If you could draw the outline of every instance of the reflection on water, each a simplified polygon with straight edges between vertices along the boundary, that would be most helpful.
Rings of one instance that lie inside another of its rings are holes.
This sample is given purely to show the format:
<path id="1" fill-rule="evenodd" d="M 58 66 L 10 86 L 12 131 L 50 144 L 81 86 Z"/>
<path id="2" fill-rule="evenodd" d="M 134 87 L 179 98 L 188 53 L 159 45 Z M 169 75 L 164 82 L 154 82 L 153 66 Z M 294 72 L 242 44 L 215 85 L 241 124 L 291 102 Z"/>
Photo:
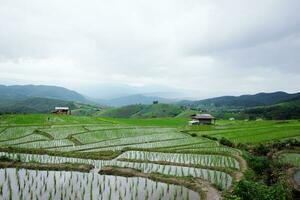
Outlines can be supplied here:
<path id="1" fill-rule="evenodd" d="M 37 200 L 44 199 L 101 199 L 105 200 L 114 199 L 154 199 L 200 199 L 199 194 L 182 186 L 175 185 L 157 182 L 143 178 L 131 178 L 116 176 L 101 175 L 97 173 L 66 172 L 64 171 L 47 171 L 33 170 L 9 168 L 10 169 L 0 169 L 0 199 L 8 200 L 13 199 Z"/>

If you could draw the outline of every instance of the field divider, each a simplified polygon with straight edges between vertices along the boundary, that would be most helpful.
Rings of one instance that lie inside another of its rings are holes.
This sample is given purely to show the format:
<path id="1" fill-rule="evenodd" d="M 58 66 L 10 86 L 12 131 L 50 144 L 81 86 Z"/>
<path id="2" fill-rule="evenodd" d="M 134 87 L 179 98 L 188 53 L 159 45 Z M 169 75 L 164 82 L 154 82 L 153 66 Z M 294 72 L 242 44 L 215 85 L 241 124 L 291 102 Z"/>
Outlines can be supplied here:
<path id="1" fill-rule="evenodd" d="M 9 127 L 5 127 L 4 129 L 0 131 L 0 137 L 2 133 L 3 134 Z"/>
<path id="2" fill-rule="evenodd" d="M 178 154 L 188 154 L 205 155 L 218 155 L 230 157 L 236 159 L 239 163 L 240 168 L 239 171 L 243 173 L 245 172 L 248 167 L 247 163 L 242 156 L 223 152 L 215 152 L 207 151 L 199 152 L 192 151 L 188 152 L 181 152 L 183 153 L 175 152 Z M 126 151 L 141 151 L 150 152 L 167 153 L 174 153 L 174 151 L 165 151 L 154 149 L 147 149 L 137 148 L 134 148 L 130 149 L 126 149 Z M 118 157 L 117 158 L 118 160 Z"/>
<path id="3" fill-rule="evenodd" d="M 13 140 L 21 139 L 29 136 L 34 135 L 33 131 L 32 133 L 29 133 L 29 134 L 14 138 L 2 140 L 0 140 L 0 144 L 2 142 L 5 142 Z"/>
<path id="4" fill-rule="evenodd" d="M 138 159 L 119 158 L 116 159 L 119 161 L 131 162 L 136 163 L 149 163 L 163 165 L 177 166 L 190 167 L 202 169 L 207 169 L 217 171 L 224 172 L 233 176 L 235 171 L 240 169 L 227 167 L 209 166 L 205 165 L 193 164 L 181 163 L 165 161 L 154 161 Z"/>
<path id="5" fill-rule="evenodd" d="M 204 141 L 206 142 L 195 142 L 193 143 L 180 145 L 176 145 L 168 147 L 159 147 L 161 148 L 168 149 L 172 148 L 173 149 L 174 148 L 175 149 L 179 147 L 188 147 L 192 145 L 202 144 L 211 143 L 208 141 Z"/>
<path id="6" fill-rule="evenodd" d="M 46 163 L 38 163 L 28 162 L 10 161 L 11 162 L 6 161 L 4 162 L 0 161 L 0 168 L 20 168 L 36 170 L 41 170 L 64 171 L 70 171 L 89 172 L 94 168 L 94 166 L 89 164 L 75 163 L 60 163 L 56 164 Z"/>
<path id="7" fill-rule="evenodd" d="M 33 131 L 33 134 L 38 134 L 46 137 L 50 139 L 50 140 L 54 140 L 54 137 L 50 134 L 46 132 L 42 131 L 38 129 L 37 129 Z"/>
<path id="8" fill-rule="evenodd" d="M 10 145 L 12 146 L 16 146 L 18 145 L 25 144 L 35 142 L 45 141 L 49 141 L 50 140 L 42 139 L 38 139 L 40 140 L 35 140 L 23 142 L 18 143 Z"/>
<path id="9" fill-rule="evenodd" d="M 211 200 L 213 195 L 213 199 L 217 200 L 222 199 L 221 196 L 220 192 L 210 183 L 204 180 L 198 178 L 184 177 L 179 177 L 167 175 L 165 175 L 158 173 L 147 173 L 131 168 L 124 168 L 112 166 L 107 166 L 102 168 L 99 172 L 101 174 L 107 175 L 111 175 L 127 177 L 140 177 L 149 179 L 158 182 L 162 182 L 170 184 L 178 185 L 183 186 L 192 190 L 198 193 L 202 199 Z"/>
<path id="10" fill-rule="evenodd" d="M 140 142 L 134 142 L 134 143 L 118 144 L 113 145 L 109 145 L 101 147 L 93 147 L 84 149 L 74 150 L 74 152 L 79 151 L 83 151 L 96 149 L 100 149 L 113 147 L 122 146 L 126 146 L 138 144 L 142 143 Z M 187 138 L 174 138 L 170 139 L 158 140 L 148 141 L 144 143 L 146 144 L 165 141 L 171 141 L 176 140 L 185 139 Z M 84 145 L 87 145 L 92 144 L 90 143 L 86 144 Z M 83 144 L 82 146 L 84 146 Z"/>
<path id="11" fill-rule="evenodd" d="M 69 135 L 65 138 L 72 142 L 76 145 L 83 145 L 83 143 L 76 138 L 72 136 L 74 135 Z"/>
<path id="12" fill-rule="evenodd" d="M 88 145 L 95 144 L 103 142 L 112 141 L 121 139 L 130 138 L 139 137 L 141 136 L 136 136 L 137 135 L 133 136 L 121 137 L 117 137 L 110 139 L 106 139 L 93 142 L 85 143 L 82 144 L 84 145 Z M 153 132 L 155 133 L 147 134 L 145 135 L 148 136 L 158 134 L 165 134 L 163 133 L 157 133 Z M 72 134 L 73 137 L 75 134 Z M 86 132 L 84 133 L 88 133 L 90 132 Z"/>

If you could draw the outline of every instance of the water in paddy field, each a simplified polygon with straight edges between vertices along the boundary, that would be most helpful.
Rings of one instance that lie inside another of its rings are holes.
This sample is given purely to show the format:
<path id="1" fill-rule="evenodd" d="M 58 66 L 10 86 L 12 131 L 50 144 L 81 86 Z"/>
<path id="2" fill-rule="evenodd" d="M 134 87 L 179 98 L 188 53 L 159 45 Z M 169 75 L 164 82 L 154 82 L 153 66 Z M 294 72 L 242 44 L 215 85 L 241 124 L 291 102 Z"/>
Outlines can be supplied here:
<path id="1" fill-rule="evenodd" d="M 300 185 L 300 170 L 299 170 L 295 172 L 293 176 L 293 178 L 295 182 L 299 187 Z"/>
<path id="2" fill-rule="evenodd" d="M 55 164 L 62 163 L 78 163 L 91 164 L 96 167 L 96 171 L 100 169 L 105 166 L 111 166 L 126 167 L 136 169 L 146 173 L 151 173 L 153 172 L 182 177 L 187 176 L 197 177 L 208 181 L 214 184 L 219 186 L 220 188 L 225 189 L 229 188 L 232 184 L 232 177 L 228 174 L 224 172 L 206 169 L 197 168 L 180 166 L 165 165 L 150 163 L 144 163 L 126 162 L 115 160 L 116 159 L 110 160 L 96 160 L 75 158 L 71 158 L 54 156 L 44 155 L 28 154 L 14 153 L 0 152 L 0 156 L 6 156 L 12 159 L 19 159 L 23 162 L 53 163 Z"/>
<path id="3" fill-rule="evenodd" d="M 131 178 L 116 176 L 101 175 L 97 173 L 65 172 L 67 171 L 45 171 L 9 168 L 7 169 L 0 169 L 0 199 L 8 200 L 13 199 L 37 200 L 44 199 L 101 199 L 105 200 L 124 199 L 128 200 L 135 199 L 181 199 L 188 199 L 195 200 L 200 199 L 199 194 L 182 186 L 175 185 L 152 181 L 144 178 Z"/>

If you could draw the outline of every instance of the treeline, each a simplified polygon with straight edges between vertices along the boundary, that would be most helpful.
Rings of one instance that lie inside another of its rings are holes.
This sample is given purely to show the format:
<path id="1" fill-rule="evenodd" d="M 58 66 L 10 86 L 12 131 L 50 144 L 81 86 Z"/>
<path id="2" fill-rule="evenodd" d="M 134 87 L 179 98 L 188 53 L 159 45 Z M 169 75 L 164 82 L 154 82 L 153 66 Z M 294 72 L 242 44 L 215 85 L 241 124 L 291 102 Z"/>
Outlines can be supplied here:
<path id="1" fill-rule="evenodd" d="M 281 120 L 296 119 L 300 119 L 300 106 L 294 105 L 290 105 L 292 106 L 280 106 L 262 107 L 250 109 L 245 110 L 245 114 L 249 116 L 249 119 L 262 118 L 266 119 Z"/>

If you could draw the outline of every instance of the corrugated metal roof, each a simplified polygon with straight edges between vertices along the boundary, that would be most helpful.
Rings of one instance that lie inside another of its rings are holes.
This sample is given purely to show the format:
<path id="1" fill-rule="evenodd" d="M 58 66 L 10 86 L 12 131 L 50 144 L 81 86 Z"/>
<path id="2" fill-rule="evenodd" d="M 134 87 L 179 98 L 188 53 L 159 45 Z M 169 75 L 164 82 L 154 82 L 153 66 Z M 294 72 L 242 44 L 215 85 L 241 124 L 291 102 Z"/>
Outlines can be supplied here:
<path id="1" fill-rule="evenodd" d="M 69 110 L 69 107 L 55 107 L 55 110 Z"/>
<path id="2" fill-rule="evenodd" d="M 197 114 L 191 117 L 194 119 L 214 119 L 214 117 L 210 114 Z"/>

